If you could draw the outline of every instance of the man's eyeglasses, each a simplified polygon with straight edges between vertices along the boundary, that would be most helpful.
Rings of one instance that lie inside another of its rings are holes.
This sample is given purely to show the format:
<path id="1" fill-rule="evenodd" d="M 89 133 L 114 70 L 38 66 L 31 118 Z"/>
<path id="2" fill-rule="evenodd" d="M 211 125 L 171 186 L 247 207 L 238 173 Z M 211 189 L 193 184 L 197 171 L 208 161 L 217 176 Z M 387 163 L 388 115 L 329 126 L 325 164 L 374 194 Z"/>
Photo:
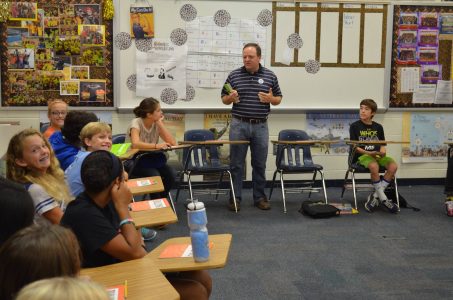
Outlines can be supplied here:
<path id="1" fill-rule="evenodd" d="M 63 111 L 54 111 L 50 113 L 54 116 L 66 116 L 67 114 L 67 112 Z"/>

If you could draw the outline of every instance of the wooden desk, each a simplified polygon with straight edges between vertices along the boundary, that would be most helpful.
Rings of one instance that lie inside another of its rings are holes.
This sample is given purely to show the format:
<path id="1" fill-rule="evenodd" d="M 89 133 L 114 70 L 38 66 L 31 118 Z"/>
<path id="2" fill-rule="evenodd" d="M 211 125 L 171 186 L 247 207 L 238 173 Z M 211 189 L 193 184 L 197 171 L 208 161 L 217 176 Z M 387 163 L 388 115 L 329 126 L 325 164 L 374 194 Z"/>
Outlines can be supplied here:
<path id="1" fill-rule="evenodd" d="M 206 262 L 195 262 L 193 257 L 175 258 L 159 258 L 160 253 L 165 249 L 167 245 L 174 244 L 191 244 L 190 237 L 181 237 L 169 239 L 146 255 L 151 258 L 159 269 L 163 272 L 168 272 L 187 271 L 220 268 L 224 267 L 226 265 L 232 238 L 232 234 L 217 234 L 215 235 L 209 235 L 209 241 L 213 242 L 213 246 L 210 250 L 210 259 Z"/>
<path id="2" fill-rule="evenodd" d="M 221 140 L 208 140 L 204 141 L 179 141 L 178 143 L 181 145 L 190 145 L 188 146 L 195 145 L 221 145 L 228 144 L 232 145 L 239 144 L 247 144 L 250 142 L 248 141 L 239 141 Z"/>
<path id="3" fill-rule="evenodd" d="M 139 195 L 147 194 L 156 193 L 164 191 L 164 186 L 162 180 L 160 176 L 152 176 L 154 177 L 149 177 L 130 179 L 126 182 L 130 190 L 134 196 Z M 155 184 L 145 185 L 140 185 L 146 180 L 148 180 L 152 182 L 155 182 Z"/>
<path id="4" fill-rule="evenodd" d="M 128 285 L 127 289 L 128 291 L 127 300 L 157 299 L 180 299 L 179 295 L 155 264 L 153 260 L 145 256 L 144 258 L 124 262 L 95 268 L 81 269 L 81 276 L 88 276 L 94 281 L 101 284 L 107 288 L 112 286 L 124 284 L 126 279 Z"/>
<path id="5" fill-rule="evenodd" d="M 167 224 L 176 223 L 178 220 L 177 216 L 174 212 L 170 205 L 163 208 L 150 209 L 141 211 L 130 211 L 131 218 L 134 220 L 136 227 L 152 227 Z"/>

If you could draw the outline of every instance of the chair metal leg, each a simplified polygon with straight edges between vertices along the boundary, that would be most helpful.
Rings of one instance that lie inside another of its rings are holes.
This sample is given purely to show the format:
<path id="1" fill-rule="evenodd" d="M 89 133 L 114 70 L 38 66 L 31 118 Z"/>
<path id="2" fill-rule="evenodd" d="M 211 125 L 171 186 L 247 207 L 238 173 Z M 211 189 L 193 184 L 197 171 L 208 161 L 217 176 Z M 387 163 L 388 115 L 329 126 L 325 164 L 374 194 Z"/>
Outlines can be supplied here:
<path id="1" fill-rule="evenodd" d="M 283 175 L 283 171 L 279 171 L 280 175 L 281 190 L 282 192 L 283 207 L 284 213 L 287 213 L 286 204 L 285 192 L 284 185 Z"/>
<path id="2" fill-rule="evenodd" d="M 272 180 L 270 192 L 268 200 L 270 201 L 272 194 L 275 182 L 276 175 L 278 170 L 276 170 L 275 172 L 274 170 L 273 178 Z"/>
<path id="3" fill-rule="evenodd" d="M 352 187 L 354 199 L 355 208 L 356 210 L 358 209 L 357 200 L 356 189 L 355 176 L 355 172 L 353 171 L 351 171 L 352 181 Z"/>
<path id="4" fill-rule="evenodd" d="M 349 168 L 346 173 L 342 189 L 342 191 L 340 199 L 343 200 L 344 193 L 346 188 L 347 181 L 349 177 L 349 171 L 350 173 Z"/>
<path id="5" fill-rule="evenodd" d="M 224 173 L 223 171 L 220 175 L 218 186 L 218 188 L 217 186 L 218 190 L 221 188 L 221 185 L 223 181 L 223 177 Z M 217 191 L 215 199 L 217 202 L 219 194 Z"/>
<path id="6" fill-rule="evenodd" d="M 400 206 L 399 197 L 398 188 L 396 174 L 393 179 L 394 181 L 394 186 L 396 198 L 398 209 L 399 210 L 400 210 Z"/>
<path id="7" fill-rule="evenodd" d="M 168 197 L 170 201 L 170 205 L 171 203 L 172 208 L 176 215 L 176 212 L 175 207 L 172 197 L 170 190 L 168 193 Z"/>
<path id="8" fill-rule="evenodd" d="M 235 207 L 235 212 L 237 213 L 238 211 L 237 209 L 237 205 L 235 193 L 233 184 L 231 172 L 229 171 L 225 171 L 227 172 L 229 176 L 230 186 L 233 198 L 233 202 Z"/>
<path id="9" fill-rule="evenodd" d="M 327 203 L 328 205 L 328 201 L 327 194 L 325 181 L 324 174 L 322 170 L 319 170 L 319 174 L 320 172 L 322 182 L 324 195 L 326 205 Z"/>
<path id="10" fill-rule="evenodd" d="M 309 201 L 311 199 L 312 189 L 314 185 L 316 179 L 317 171 L 314 171 L 313 174 L 312 181 L 308 197 Z"/>
<path id="11" fill-rule="evenodd" d="M 190 172 L 187 174 L 188 178 L 188 183 L 189 187 L 190 199 L 193 203 L 194 201 L 194 200 L 192 188 L 191 181 Z"/>
<path id="12" fill-rule="evenodd" d="M 181 173 L 178 184 L 176 196 L 175 201 L 176 203 L 178 200 L 178 198 L 180 193 L 181 185 L 182 185 L 185 173 L 183 172 L 181 172 Z"/>

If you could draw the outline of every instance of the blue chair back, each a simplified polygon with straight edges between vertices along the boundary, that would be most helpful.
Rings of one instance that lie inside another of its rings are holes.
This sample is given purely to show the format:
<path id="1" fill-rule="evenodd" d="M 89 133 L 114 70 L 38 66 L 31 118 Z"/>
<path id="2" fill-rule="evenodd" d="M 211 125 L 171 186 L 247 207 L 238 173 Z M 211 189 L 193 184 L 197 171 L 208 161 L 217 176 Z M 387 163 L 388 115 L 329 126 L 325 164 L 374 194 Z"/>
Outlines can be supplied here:
<path id="1" fill-rule="evenodd" d="M 48 122 L 46 123 L 42 123 L 40 127 L 40 132 L 43 133 L 45 132 L 50 125 L 50 123 Z"/>
<path id="2" fill-rule="evenodd" d="M 314 164 L 312 158 L 311 152 L 310 145 L 299 145 L 293 144 L 285 145 L 279 144 L 277 147 L 277 153 L 276 166 L 280 169 L 290 167 L 302 167 L 311 166 Z M 311 139 L 305 131 L 302 130 L 290 129 L 279 131 L 278 141 L 302 141 Z"/>
<path id="3" fill-rule="evenodd" d="M 112 136 L 112 144 L 121 144 L 125 142 L 125 134 L 116 134 Z"/>
<path id="4" fill-rule="evenodd" d="M 217 146 L 205 145 L 195 145 L 188 148 L 184 148 L 183 153 L 184 169 L 189 170 L 195 168 L 197 169 L 220 165 L 220 161 Z M 194 130 L 189 130 L 185 132 L 184 137 L 184 141 L 201 141 L 214 140 L 214 133 L 209 130 L 199 129 Z"/>

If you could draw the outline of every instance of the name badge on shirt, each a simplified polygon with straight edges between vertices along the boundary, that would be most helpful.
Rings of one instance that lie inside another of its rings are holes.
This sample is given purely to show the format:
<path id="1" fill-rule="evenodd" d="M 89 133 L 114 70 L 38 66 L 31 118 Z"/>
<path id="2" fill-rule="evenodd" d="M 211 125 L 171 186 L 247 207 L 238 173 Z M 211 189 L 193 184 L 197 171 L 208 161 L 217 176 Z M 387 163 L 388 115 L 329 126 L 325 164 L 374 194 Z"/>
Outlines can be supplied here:
<path id="1" fill-rule="evenodd" d="M 264 81 L 261 77 L 259 80 L 258 78 L 258 83 L 261 84 L 265 83 L 264 82 Z"/>

